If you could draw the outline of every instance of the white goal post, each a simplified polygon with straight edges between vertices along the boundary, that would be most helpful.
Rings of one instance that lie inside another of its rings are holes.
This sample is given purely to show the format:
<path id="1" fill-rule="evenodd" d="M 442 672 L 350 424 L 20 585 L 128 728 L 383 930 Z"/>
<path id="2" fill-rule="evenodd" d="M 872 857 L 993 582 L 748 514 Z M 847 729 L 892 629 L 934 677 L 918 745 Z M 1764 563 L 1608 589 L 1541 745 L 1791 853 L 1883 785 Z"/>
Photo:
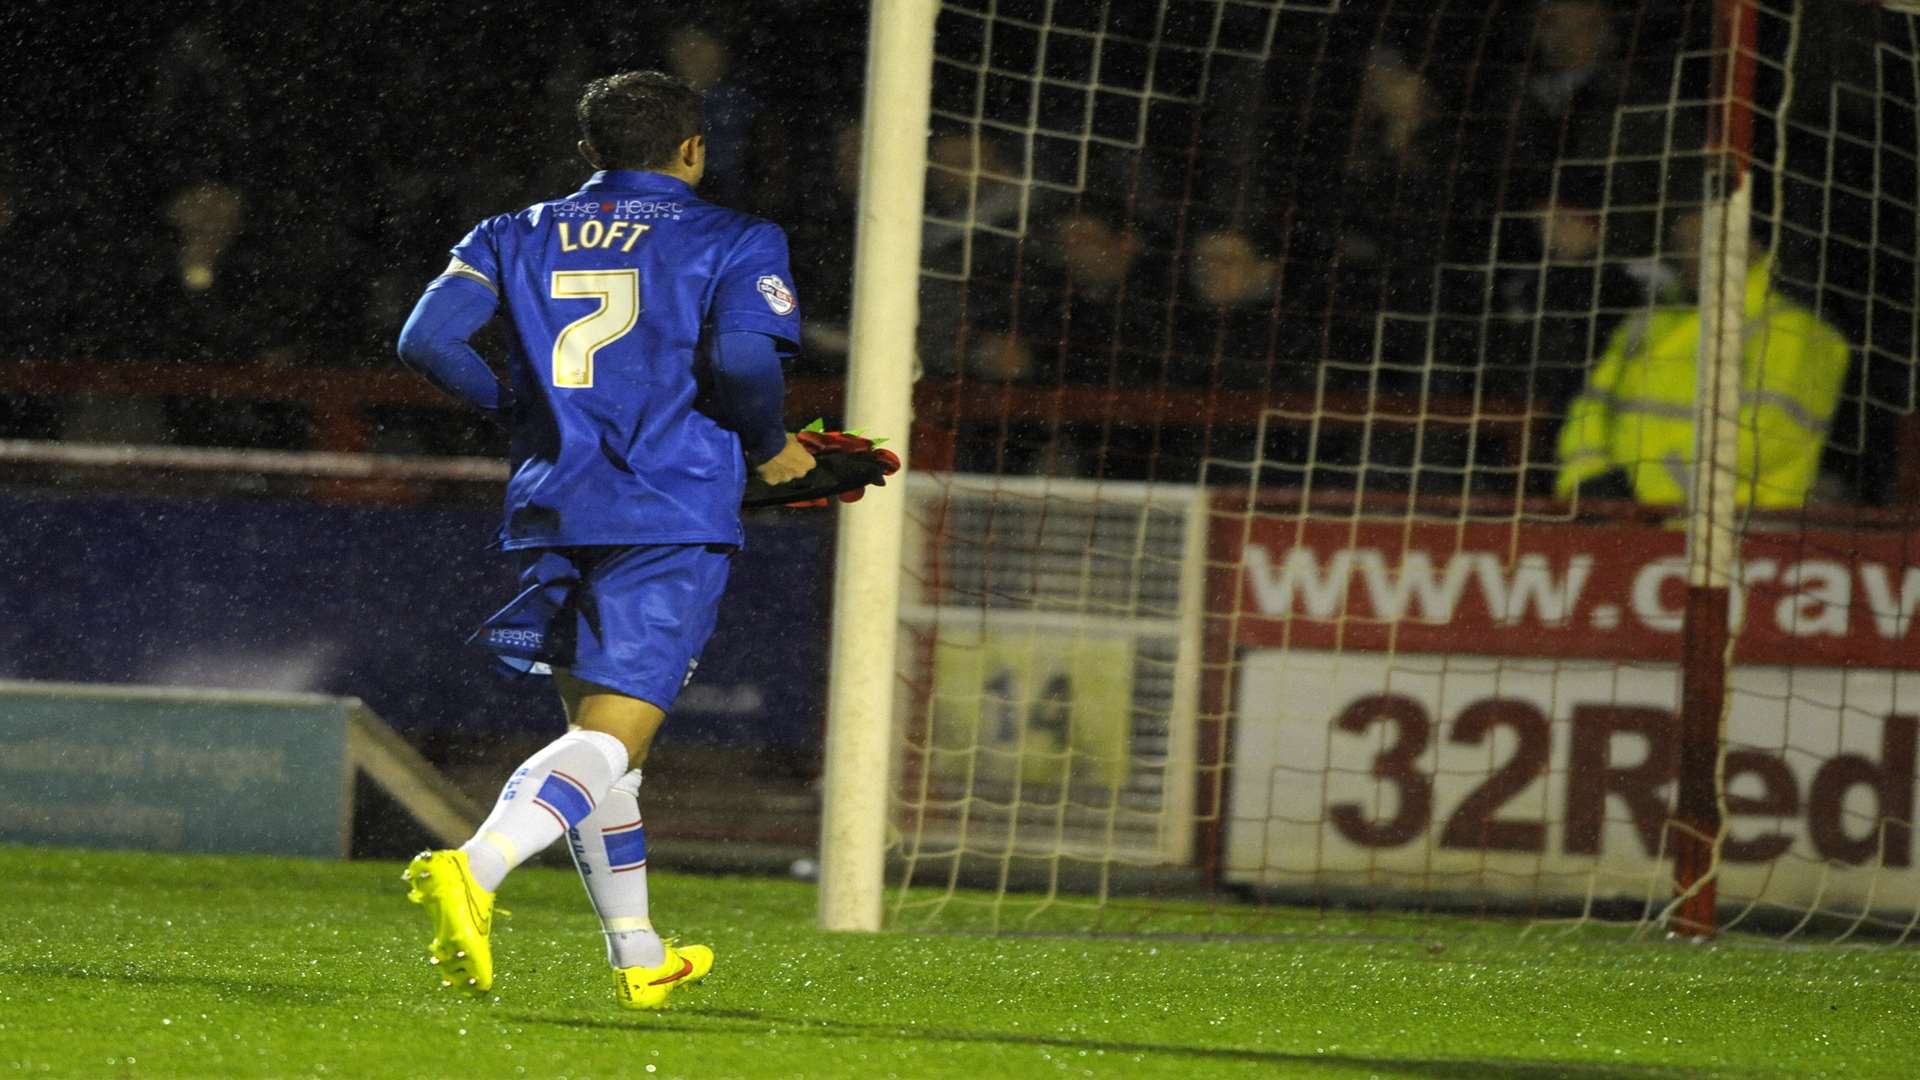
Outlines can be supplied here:
<path id="1" fill-rule="evenodd" d="M 875 0 L 871 13 L 846 411 L 846 425 L 890 437 L 907 468 L 918 305 L 917 290 L 934 33 L 939 0 Z M 895 618 L 906 509 L 904 484 L 897 484 L 841 507 L 836 558 L 820 876 L 820 924 L 828 930 L 875 931 L 881 924 L 896 645 Z"/>

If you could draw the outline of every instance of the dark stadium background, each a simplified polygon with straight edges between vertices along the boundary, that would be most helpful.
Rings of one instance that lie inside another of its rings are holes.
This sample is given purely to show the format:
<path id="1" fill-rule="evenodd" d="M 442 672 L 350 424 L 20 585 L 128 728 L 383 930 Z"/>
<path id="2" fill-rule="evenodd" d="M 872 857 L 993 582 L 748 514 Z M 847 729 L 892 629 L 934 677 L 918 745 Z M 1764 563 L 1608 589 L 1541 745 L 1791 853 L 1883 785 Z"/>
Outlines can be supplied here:
<path id="1" fill-rule="evenodd" d="M 74 402 L 91 381 L 166 379 L 170 369 L 219 369 L 267 381 L 289 371 L 395 373 L 391 342 L 422 282 L 440 267 L 446 248 L 479 218 L 568 190 L 582 178 L 569 108 L 583 80 L 621 67 L 679 64 L 708 80 L 714 166 L 704 194 L 774 219 L 789 230 L 810 339 L 797 374 L 830 376 L 841 369 L 853 239 L 854 170 L 867 5 L 847 0 L 769 0 L 761 3 L 403 4 L 307 3 L 17 3 L 0 16 L 0 364 L 103 365 L 87 375 L 0 382 L 0 437 L 456 453 L 494 452 L 494 434 L 453 410 L 396 400 L 372 406 L 373 426 L 344 434 L 306 392 L 213 407 L 184 388 L 159 400 Z M 1310 384 L 1315 371 L 1290 356 L 1363 354 L 1376 308 L 1421 308 L 1417 283 L 1437 256 L 1485 258 L 1492 216 L 1458 201 L 1552 165 L 1552 146 L 1484 139 L 1527 59 L 1534 0 L 1429 6 L 1357 0 L 1309 32 L 1282 36 L 1275 59 L 1256 68 L 1218 67 L 1212 103 L 1096 175 L 1084 199 L 1035 202 L 1038 232 L 1015 254 L 1023 290 L 1037 298 L 1058 285 L 1040 269 L 1060 261 L 1053 229 L 1069 211 L 1119 219 L 1168 251 L 1149 288 L 1172 291 L 1186 255 L 1163 234 L 1245 222 L 1256 247 L 1285 247 L 1293 264 L 1274 343 L 1282 362 L 1223 376 L 1235 391 L 1261 376 L 1275 392 Z M 1442 230 L 1425 203 L 1325 179 L 1350 150 L 1361 68 L 1381 47 L 1416 57 L 1446 102 L 1457 193 Z M 1665 99 L 1672 57 L 1705 42 L 1702 6 L 1618 6 L 1638 92 Z M 1119 477 L 1189 478 L 1187 434 L 1144 441 L 1123 422 L 1074 452 Z M 1805 236 L 1865 233 L 1867 206 L 1842 200 L 1829 207 L 1805 185 L 1786 194 L 1786 214 L 1809 228 L 1782 257 L 1805 269 L 1824 256 Z M 1798 103 L 1816 108 L 1837 62 L 1831 44 L 1870 10 L 1835 4 L 1803 33 Z M 1824 253 L 1825 311 L 1856 342 L 1867 335 L 1862 261 L 1839 248 Z M 1557 412 L 1579 368 L 1530 376 L 1497 331 L 1481 349 L 1484 392 L 1543 387 Z M 1833 455 L 1827 466 L 1868 503 L 1885 502 L 1895 482 L 1890 457 Z M 986 329 L 1014 295 L 987 244 L 978 252 L 968 320 Z M 958 464 L 1046 458 L 995 422 L 958 446 Z M 1334 250 L 1390 234 L 1396 254 L 1378 274 L 1339 269 Z M 1133 365 L 1176 386 L 1204 383 L 1205 365 L 1153 348 Z M 1027 104 L 1020 80 L 987 79 L 979 106 L 989 115 L 1025 119 Z M 223 237 L 211 280 L 189 289 L 180 270 L 192 235 Z M 1055 303 L 1026 299 L 1021 331 L 1044 340 Z M 1898 400 L 1905 374 L 1894 369 L 1866 373 L 1878 397 Z M 1836 170 L 1860 177 L 1880 166 L 1844 142 Z M 1834 442 L 1889 417 L 1843 409 Z M 1855 134 L 1904 121 L 1849 108 Z M 1069 357 L 1060 378 L 1099 385 L 1110 364 L 1079 372 Z M 1001 135 L 981 155 L 1017 161 L 1017 140 Z M 961 366 L 932 347 L 921 350 L 932 375 Z M 1048 371 L 972 376 L 1045 384 Z M 1126 83 L 1125 61 L 1109 57 L 1106 78 Z M 1017 19 L 1040 5 L 1007 3 L 1001 14 Z M 1695 93 L 1706 67 L 1685 70 Z"/>
<path id="2" fill-rule="evenodd" d="M 168 364 L 392 369 L 394 335 L 423 282 L 444 265 L 446 249 L 480 218 L 569 190 L 587 175 L 573 148 L 572 102 L 588 77 L 629 66 L 666 66 L 675 31 L 706 29 L 733 54 L 723 68 L 714 133 L 739 165 L 716 173 L 707 194 L 786 222 L 849 223 L 833 181 L 835 131 L 858 118 L 865 11 L 862 3 L 650 4 L 396 4 L 349 2 L 187 4 L 25 3 L 0 14 L 0 251 L 0 360 L 93 361 L 123 365 L 125 379 Z M 210 289 L 189 293 L 172 281 L 183 196 L 207 186 L 221 213 L 237 203 L 238 230 Z M 182 404 L 169 407 L 165 425 L 198 429 L 182 442 L 303 447 L 312 437 L 300 409 L 211 416 Z M 812 311 L 844 306 L 851 241 L 846 229 L 795 228 L 796 275 Z M 428 415 L 382 435 L 394 449 L 478 450 L 486 441 L 479 429 Z M 0 414 L 0 436 L 56 436 L 63 426 L 57 403 L 9 392 Z"/>

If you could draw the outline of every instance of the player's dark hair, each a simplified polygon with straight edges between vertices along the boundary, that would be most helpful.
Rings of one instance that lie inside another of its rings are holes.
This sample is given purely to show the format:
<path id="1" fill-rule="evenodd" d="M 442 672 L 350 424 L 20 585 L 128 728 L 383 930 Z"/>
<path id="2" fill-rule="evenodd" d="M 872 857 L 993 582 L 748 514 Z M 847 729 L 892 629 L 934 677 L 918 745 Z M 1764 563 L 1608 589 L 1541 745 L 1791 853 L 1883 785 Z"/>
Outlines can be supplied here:
<path id="1" fill-rule="evenodd" d="M 704 131 L 703 97 L 690 82 L 656 70 L 625 71 L 589 82 L 575 106 L 581 137 L 598 151 L 609 169 L 659 169 L 674 164 L 680 144 Z"/>

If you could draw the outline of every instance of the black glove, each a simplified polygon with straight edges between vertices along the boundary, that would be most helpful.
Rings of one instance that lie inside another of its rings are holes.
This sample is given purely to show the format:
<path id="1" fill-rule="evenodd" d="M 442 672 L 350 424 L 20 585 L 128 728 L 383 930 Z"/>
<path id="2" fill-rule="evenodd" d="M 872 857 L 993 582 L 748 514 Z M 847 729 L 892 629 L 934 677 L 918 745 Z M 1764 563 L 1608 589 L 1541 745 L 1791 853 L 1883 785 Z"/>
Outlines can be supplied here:
<path id="1" fill-rule="evenodd" d="M 749 474 L 741 505 L 744 510 L 775 506 L 823 506 L 836 497 L 845 502 L 858 501 L 868 486 L 884 486 L 885 478 L 900 469 L 899 458 L 891 451 L 874 446 L 870 440 L 846 433 L 802 431 L 796 436 L 815 458 L 815 468 L 805 476 L 777 485 L 769 484 L 754 473 Z"/>

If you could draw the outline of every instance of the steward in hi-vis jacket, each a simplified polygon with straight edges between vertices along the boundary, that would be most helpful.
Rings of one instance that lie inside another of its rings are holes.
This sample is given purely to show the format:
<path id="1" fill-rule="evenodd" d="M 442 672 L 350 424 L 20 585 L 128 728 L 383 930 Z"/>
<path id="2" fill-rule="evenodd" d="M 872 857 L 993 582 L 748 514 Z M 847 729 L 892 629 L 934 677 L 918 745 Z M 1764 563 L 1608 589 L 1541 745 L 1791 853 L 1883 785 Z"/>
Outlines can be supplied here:
<path id="1" fill-rule="evenodd" d="M 1694 449 L 1693 419 L 1701 320 L 1698 306 L 1661 306 L 1628 318 L 1614 333 L 1581 393 L 1571 402 L 1558 444 L 1557 496 L 1627 495 L 1644 504 L 1677 505 L 1687 502 Z M 1842 335 L 1809 310 L 1769 291 L 1771 257 L 1754 261 L 1746 282 L 1737 497 L 1740 506 L 1791 508 L 1803 505 L 1816 479 L 1825 438 L 1849 365 L 1849 348 Z"/>

